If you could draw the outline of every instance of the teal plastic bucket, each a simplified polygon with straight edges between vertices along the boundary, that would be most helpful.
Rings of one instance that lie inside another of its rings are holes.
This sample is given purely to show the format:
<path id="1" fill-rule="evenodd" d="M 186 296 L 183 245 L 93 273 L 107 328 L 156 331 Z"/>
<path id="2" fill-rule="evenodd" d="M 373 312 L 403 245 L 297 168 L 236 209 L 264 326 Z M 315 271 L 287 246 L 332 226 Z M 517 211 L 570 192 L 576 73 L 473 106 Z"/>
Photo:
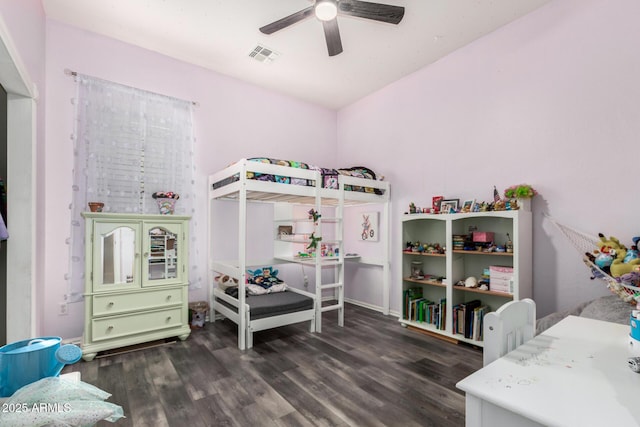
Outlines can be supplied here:
<path id="1" fill-rule="evenodd" d="M 77 346 L 70 344 L 61 346 L 61 338 L 50 336 L 24 340 L 8 344 L 0 348 L 0 397 L 7 397 L 12 395 L 15 391 L 24 386 L 44 378 L 58 376 L 65 364 L 75 363 L 81 357 L 81 351 Z"/>

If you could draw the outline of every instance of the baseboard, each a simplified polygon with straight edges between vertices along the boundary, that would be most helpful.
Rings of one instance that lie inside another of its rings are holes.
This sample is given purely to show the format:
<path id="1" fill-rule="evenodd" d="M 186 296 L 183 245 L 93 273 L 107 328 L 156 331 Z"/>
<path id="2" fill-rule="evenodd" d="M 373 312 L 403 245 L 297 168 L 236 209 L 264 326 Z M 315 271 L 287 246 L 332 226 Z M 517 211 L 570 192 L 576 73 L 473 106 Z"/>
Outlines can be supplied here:
<path id="1" fill-rule="evenodd" d="M 81 345 L 82 341 L 82 337 L 76 337 L 74 338 L 64 339 L 62 340 L 62 344 L 73 344 L 79 346 Z"/>
<path id="2" fill-rule="evenodd" d="M 361 307 L 369 309 L 374 311 L 381 312 L 383 311 L 382 307 L 375 305 L 347 298 L 344 298 L 345 302 Z M 329 298 L 332 299 L 334 298 Z"/>
<path id="3" fill-rule="evenodd" d="M 440 334 L 436 332 L 431 332 L 431 331 L 419 328 L 409 325 L 407 325 L 407 329 L 432 337 L 448 342 L 455 344 L 459 344 L 459 340 L 455 339 L 455 338 Z"/>

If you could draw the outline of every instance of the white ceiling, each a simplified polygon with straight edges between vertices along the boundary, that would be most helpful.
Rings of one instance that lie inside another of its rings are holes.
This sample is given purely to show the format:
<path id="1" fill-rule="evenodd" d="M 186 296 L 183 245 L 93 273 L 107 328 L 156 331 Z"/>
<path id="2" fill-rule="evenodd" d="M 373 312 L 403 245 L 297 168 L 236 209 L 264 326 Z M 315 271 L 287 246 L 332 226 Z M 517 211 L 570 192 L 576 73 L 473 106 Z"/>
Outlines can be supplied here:
<path id="1" fill-rule="evenodd" d="M 532 11 L 551 0 L 383 0 L 375 1 L 405 7 L 405 18 L 397 25 L 344 16 L 337 16 L 344 52 L 334 57 L 328 56 L 321 22 L 313 17 L 270 35 L 259 33 L 260 27 L 310 6 L 314 0 L 42 0 L 45 13 L 50 18 L 135 45 L 310 102 L 334 109 L 339 109 L 435 61 L 451 52 Z M 281 54 L 275 61 L 259 62 L 248 56 L 258 43 Z"/>

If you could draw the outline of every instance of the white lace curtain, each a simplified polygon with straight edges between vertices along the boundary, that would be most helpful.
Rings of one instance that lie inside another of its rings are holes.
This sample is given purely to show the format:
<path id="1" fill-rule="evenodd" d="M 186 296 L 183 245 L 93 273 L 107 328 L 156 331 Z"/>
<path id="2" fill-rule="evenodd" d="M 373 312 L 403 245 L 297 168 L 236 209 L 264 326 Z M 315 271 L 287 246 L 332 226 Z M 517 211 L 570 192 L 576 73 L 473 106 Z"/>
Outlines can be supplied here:
<path id="1" fill-rule="evenodd" d="M 77 97 L 74 101 L 76 112 L 74 140 L 74 161 L 72 201 L 71 207 L 70 266 L 67 278 L 69 285 L 69 301 L 81 300 L 84 288 L 84 222 L 80 213 L 88 210 L 88 202 L 104 202 L 103 212 L 136 213 L 143 214 L 158 213 L 158 207 L 151 195 L 157 191 L 171 191 L 180 195 L 175 207 L 175 214 L 193 215 L 194 197 L 194 181 L 192 103 L 88 76 L 76 74 Z M 194 255 L 195 233 L 191 233 L 190 252 Z M 192 266 L 190 271 L 191 283 L 193 287 L 197 273 Z"/>

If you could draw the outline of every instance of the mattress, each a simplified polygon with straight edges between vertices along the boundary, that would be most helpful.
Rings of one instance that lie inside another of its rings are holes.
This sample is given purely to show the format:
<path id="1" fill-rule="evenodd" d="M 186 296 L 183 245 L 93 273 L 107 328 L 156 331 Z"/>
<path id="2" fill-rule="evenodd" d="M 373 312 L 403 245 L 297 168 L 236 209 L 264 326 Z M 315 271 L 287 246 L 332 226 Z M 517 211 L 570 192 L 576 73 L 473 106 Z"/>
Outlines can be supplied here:
<path id="1" fill-rule="evenodd" d="M 324 168 L 301 162 L 261 157 L 246 159 L 250 161 L 266 163 L 300 169 L 315 170 L 321 173 L 321 187 L 329 189 L 338 189 L 338 176 L 343 175 L 366 179 L 377 180 L 376 173 L 367 167 L 359 166 L 338 169 Z M 315 181 L 281 175 L 277 175 L 258 173 L 247 171 L 247 179 L 305 186 L 315 186 Z M 384 194 L 384 190 L 363 186 L 345 185 L 345 190 L 372 193 L 381 195 Z M 239 175 L 236 174 L 212 184 L 213 189 L 217 189 L 239 180 Z"/>
<path id="2" fill-rule="evenodd" d="M 261 295 L 247 295 L 246 302 L 250 307 L 250 320 L 255 320 L 285 314 L 312 309 L 314 308 L 314 299 L 295 292 L 287 291 L 279 292 Z M 236 307 L 220 299 L 216 299 L 216 303 L 222 304 L 235 311 Z"/>

